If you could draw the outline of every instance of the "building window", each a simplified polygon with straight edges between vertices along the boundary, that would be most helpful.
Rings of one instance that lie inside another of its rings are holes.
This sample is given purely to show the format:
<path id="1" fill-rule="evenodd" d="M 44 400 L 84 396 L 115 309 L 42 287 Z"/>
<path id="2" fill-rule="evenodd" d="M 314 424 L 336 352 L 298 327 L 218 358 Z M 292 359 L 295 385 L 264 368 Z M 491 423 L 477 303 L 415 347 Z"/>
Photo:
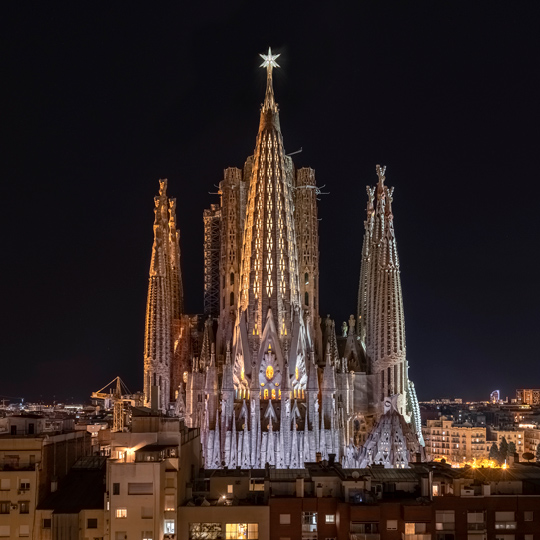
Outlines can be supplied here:
<path id="1" fill-rule="evenodd" d="M 29 512 L 29 508 L 30 504 L 29 501 L 22 501 L 20 502 L 19 503 L 19 513 L 22 514 L 28 514 Z"/>
<path id="2" fill-rule="evenodd" d="M 326 514 L 325 517 L 325 523 L 330 524 L 334 524 L 335 522 L 335 515 L 333 514 Z"/>
<path id="3" fill-rule="evenodd" d="M 8 501 L 1 501 L 0 504 L 0 514 L 9 514 L 10 512 L 10 502 Z"/>
<path id="4" fill-rule="evenodd" d="M 29 537 L 30 535 L 29 525 L 20 525 L 19 530 L 19 537 Z"/>
<path id="5" fill-rule="evenodd" d="M 127 532 L 125 531 L 119 531 L 115 533 L 115 540 L 127 540 Z"/>
<path id="6" fill-rule="evenodd" d="M 387 520 L 386 525 L 386 529 L 389 530 L 397 530 L 397 520 Z"/>
<path id="7" fill-rule="evenodd" d="M 232 484 L 228 484 L 227 487 L 227 493 L 229 494 L 233 494 L 233 486 Z"/>
<path id="8" fill-rule="evenodd" d="M 120 483 L 113 483 L 113 495 L 120 495 Z"/>
<path id="9" fill-rule="evenodd" d="M 227 523 L 226 526 L 226 540 L 258 540 L 258 523 L 239 523 L 231 524 Z"/>
<path id="10" fill-rule="evenodd" d="M 455 514 L 453 510 L 446 510 L 442 511 L 436 511 L 436 530 L 439 531 L 454 530 L 455 526 Z"/>
<path id="11" fill-rule="evenodd" d="M 234 285 L 234 274 L 232 271 L 230 274 L 230 284 L 231 286 Z"/>
<path id="12" fill-rule="evenodd" d="M 470 531 L 480 531 L 486 529 L 485 516 L 485 511 L 467 511 L 467 529 Z"/>
<path id="13" fill-rule="evenodd" d="M 153 495 L 153 482 L 148 483 L 128 483 L 128 495 Z M 119 491 L 119 484 L 114 484 L 118 486 Z M 118 492 L 114 494 L 119 494 Z"/>
<path id="14" fill-rule="evenodd" d="M 153 535 L 152 531 L 143 531 L 141 536 L 142 538 L 142 540 L 153 540 Z"/>
<path id="15" fill-rule="evenodd" d="M 189 523 L 189 540 L 218 540 L 222 538 L 222 527 L 221 523 L 214 523 L 211 522 L 207 523 Z"/>
<path id="16" fill-rule="evenodd" d="M 410 523 L 405 523 L 405 534 L 414 534 L 425 533 L 426 531 L 426 523 L 422 523 L 408 522 Z"/>
<path id="17" fill-rule="evenodd" d="M 42 520 L 42 528 L 45 529 L 49 529 L 51 528 L 52 520 L 49 518 Z"/>
<path id="18" fill-rule="evenodd" d="M 166 519 L 164 522 L 164 533 L 167 534 L 175 534 L 175 522 L 174 520 Z"/>
<path id="19" fill-rule="evenodd" d="M 0 537 L 3 538 L 9 538 L 10 536 L 10 526 L 8 525 L 0 525 Z"/>
<path id="20" fill-rule="evenodd" d="M 28 479 L 22 479 L 20 482 L 19 489 L 22 491 L 26 491 L 30 490 L 30 480 Z"/>
<path id="21" fill-rule="evenodd" d="M 10 479 L 1 479 L 0 482 L 0 489 L 1 491 L 5 491 L 10 490 L 11 484 Z"/>
<path id="22" fill-rule="evenodd" d="M 524 514 L 524 521 L 533 521 L 533 511 L 525 511 Z"/>
<path id="23" fill-rule="evenodd" d="M 317 532 L 317 512 L 302 512 L 302 536 L 305 538 L 310 536 L 310 534 Z M 316 538 L 316 534 L 312 535 Z"/>
<path id="24" fill-rule="evenodd" d="M 98 522 L 97 518 L 88 518 L 87 521 L 87 529 L 96 529 L 98 526 Z"/>
<path id="25" fill-rule="evenodd" d="M 280 524 L 285 524 L 287 525 L 291 523 L 291 515 L 289 514 L 280 514 Z"/>
<path id="26" fill-rule="evenodd" d="M 116 518 L 121 519 L 127 518 L 127 509 L 125 508 L 117 508 L 116 511 Z"/>
<path id="27" fill-rule="evenodd" d="M 305 294 L 305 305 L 308 306 L 309 306 L 309 292 L 306 291 Z"/>
<path id="28" fill-rule="evenodd" d="M 516 525 L 515 516 L 514 512 L 495 512 L 495 529 L 500 530 L 512 530 L 516 529 Z"/>
<path id="29" fill-rule="evenodd" d="M 351 522 L 350 529 L 351 534 L 380 534 L 379 522 Z"/>
<path id="30" fill-rule="evenodd" d="M 141 507 L 141 518 L 144 519 L 152 519 L 153 517 L 153 507 Z"/>
<path id="31" fill-rule="evenodd" d="M 165 505 L 164 509 L 166 512 L 169 511 L 175 511 L 175 504 L 174 495 L 165 495 Z"/>
<path id="32" fill-rule="evenodd" d="M 230 295 L 230 306 L 233 306 L 234 304 L 234 292 L 231 292 Z"/>

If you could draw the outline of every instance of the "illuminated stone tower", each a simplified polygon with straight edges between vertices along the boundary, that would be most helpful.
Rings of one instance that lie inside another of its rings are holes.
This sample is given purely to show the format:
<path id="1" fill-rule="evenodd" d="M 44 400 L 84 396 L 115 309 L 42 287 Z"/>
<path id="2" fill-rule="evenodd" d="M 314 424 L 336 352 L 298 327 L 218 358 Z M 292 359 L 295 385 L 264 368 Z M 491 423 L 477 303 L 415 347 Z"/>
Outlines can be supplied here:
<path id="1" fill-rule="evenodd" d="M 227 168 L 219 187 L 220 205 L 213 205 L 211 210 L 220 228 L 214 235 L 206 234 L 206 224 L 209 213 L 205 211 L 205 252 L 212 238 L 219 238 L 219 266 L 209 258 L 205 270 L 205 282 L 219 284 L 219 315 L 207 320 L 204 336 L 210 336 L 210 325 L 217 323 L 215 356 L 208 367 L 202 354 L 188 375 L 186 424 L 200 427 L 205 467 L 260 467 L 268 463 L 279 468 L 300 468 L 307 461 L 314 461 L 317 452 L 326 457 L 334 453 L 339 460 L 345 444 L 336 399 L 337 392 L 343 393 L 343 385 L 336 385 L 336 364 L 321 356 L 321 334 L 318 310 L 319 254 L 315 172 L 308 168 L 297 170 L 290 156 L 285 155 L 278 108 L 274 96 L 272 73 L 277 57 L 269 50 L 268 55 L 262 55 L 267 73 L 267 86 L 253 155 L 248 157 L 242 169 Z M 216 406 L 217 387 L 221 388 L 221 406 Z M 323 382 L 319 396 L 319 374 Z"/>
<path id="2" fill-rule="evenodd" d="M 183 308 L 183 292 L 180 265 L 179 231 L 176 227 L 176 201 L 167 197 L 167 180 L 160 180 L 159 194 L 155 199 L 154 239 L 150 265 L 145 327 L 144 362 L 144 388 L 145 404 L 161 411 L 166 411 L 182 378 L 178 363 L 173 361 L 180 331 L 180 315 Z"/>
<path id="3" fill-rule="evenodd" d="M 414 388 L 408 377 L 408 363 L 406 358 L 405 327 L 399 262 L 394 227 L 392 207 L 394 188 L 388 188 L 385 184 L 385 168 L 377 165 L 378 183 L 375 188 L 367 187 L 368 196 L 367 215 L 365 226 L 358 300 L 358 335 L 367 353 L 367 357 L 374 379 L 371 399 L 378 417 L 383 413 L 385 399 L 395 395 L 395 409 L 408 421 L 412 421 L 421 439 L 421 434 L 417 411 L 418 406 Z"/>

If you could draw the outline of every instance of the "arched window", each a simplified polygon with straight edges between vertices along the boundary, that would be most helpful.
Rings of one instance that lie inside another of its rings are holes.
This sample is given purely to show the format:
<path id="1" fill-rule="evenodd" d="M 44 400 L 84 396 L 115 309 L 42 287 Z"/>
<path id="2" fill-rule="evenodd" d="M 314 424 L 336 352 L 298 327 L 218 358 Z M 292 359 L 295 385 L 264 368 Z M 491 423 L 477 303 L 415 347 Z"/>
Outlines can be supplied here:
<path id="1" fill-rule="evenodd" d="M 306 271 L 304 278 L 305 278 L 305 285 L 309 284 L 309 275 Z"/>
<path id="2" fill-rule="evenodd" d="M 231 292 L 230 295 L 230 306 L 233 306 L 234 304 L 234 292 Z"/>
<path id="3" fill-rule="evenodd" d="M 264 399 L 268 399 L 268 395 L 269 395 L 268 389 L 265 389 L 264 392 Z"/>
<path id="4" fill-rule="evenodd" d="M 276 398 L 276 393 L 275 389 L 272 389 L 271 394 L 272 401 L 273 400 L 277 399 Z"/>
<path id="5" fill-rule="evenodd" d="M 306 290 L 305 295 L 305 305 L 308 306 L 309 306 L 309 294 Z"/>
<path id="6" fill-rule="evenodd" d="M 230 274 L 230 285 L 234 285 L 234 274 L 232 271 Z"/>

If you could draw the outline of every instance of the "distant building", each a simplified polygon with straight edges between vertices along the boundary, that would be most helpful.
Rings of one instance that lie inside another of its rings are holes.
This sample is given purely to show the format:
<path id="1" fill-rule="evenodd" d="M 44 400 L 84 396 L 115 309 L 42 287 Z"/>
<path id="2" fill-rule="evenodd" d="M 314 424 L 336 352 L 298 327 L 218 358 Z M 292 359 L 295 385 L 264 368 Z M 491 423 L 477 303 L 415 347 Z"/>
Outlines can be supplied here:
<path id="1" fill-rule="evenodd" d="M 499 403 L 500 399 L 500 391 L 498 390 L 493 390 L 495 391 L 491 392 L 490 397 L 489 399 L 490 403 L 495 404 Z"/>
<path id="2" fill-rule="evenodd" d="M 517 389 L 516 392 L 516 396 L 517 402 L 521 404 L 534 405 L 540 405 L 540 389 Z"/>
<path id="3" fill-rule="evenodd" d="M 426 425 L 423 429 L 424 439 L 428 456 L 433 460 L 444 459 L 449 463 L 458 466 L 475 460 L 480 460 L 488 457 L 489 453 L 488 443 L 486 441 L 486 426 L 476 426 L 466 423 L 460 424 L 444 417 L 437 420 L 427 420 Z"/>
<path id="4" fill-rule="evenodd" d="M 488 433 L 490 440 L 495 442 L 499 447 L 504 437 L 508 443 L 512 442 L 515 444 L 516 452 L 521 456 L 524 451 L 525 444 L 525 435 L 524 430 L 520 429 L 512 428 L 514 429 L 489 429 Z M 491 441 L 489 444 L 491 445 Z"/>

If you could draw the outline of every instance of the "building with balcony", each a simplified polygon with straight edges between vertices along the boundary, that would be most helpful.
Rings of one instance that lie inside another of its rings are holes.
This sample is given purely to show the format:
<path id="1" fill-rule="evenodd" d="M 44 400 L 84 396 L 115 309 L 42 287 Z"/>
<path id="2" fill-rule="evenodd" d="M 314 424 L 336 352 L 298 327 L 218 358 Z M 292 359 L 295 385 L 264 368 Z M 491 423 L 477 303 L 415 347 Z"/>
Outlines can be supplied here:
<path id="1" fill-rule="evenodd" d="M 85 431 L 74 431 L 60 432 L 47 430 L 46 419 L 38 415 L 11 416 L 1 420 L 10 427 L 0 437 L 0 538 L 33 538 L 36 527 L 36 507 L 50 492 L 55 490 L 59 482 L 68 472 L 73 464 L 82 456 L 88 455 L 90 448 L 90 435 Z"/>
<path id="2" fill-rule="evenodd" d="M 458 423 L 443 416 L 437 420 L 427 420 L 426 425 L 423 429 L 424 440 L 426 445 L 426 452 L 430 455 L 432 460 L 444 459 L 449 463 L 458 466 L 470 462 L 483 459 L 489 457 L 489 445 L 486 441 L 486 426 L 477 426 L 467 423 Z"/>

